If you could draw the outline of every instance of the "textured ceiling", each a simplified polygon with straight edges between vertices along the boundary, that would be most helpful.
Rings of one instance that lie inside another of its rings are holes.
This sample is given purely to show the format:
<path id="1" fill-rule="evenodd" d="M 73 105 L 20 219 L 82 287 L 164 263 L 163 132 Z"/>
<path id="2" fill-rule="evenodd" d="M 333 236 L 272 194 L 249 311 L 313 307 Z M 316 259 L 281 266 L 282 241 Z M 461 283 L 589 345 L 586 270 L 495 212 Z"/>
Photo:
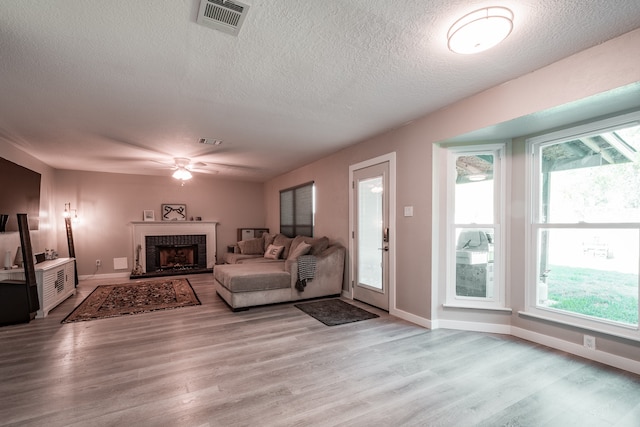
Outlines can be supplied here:
<path id="1" fill-rule="evenodd" d="M 55 168 L 143 174 L 170 174 L 164 164 L 171 164 L 174 157 L 185 157 L 208 164 L 204 169 L 235 178 L 261 181 L 295 168 L 354 143 L 417 118 L 456 101 L 633 30 L 640 25 L 640 0 L 520 0 L 516 1 L 410 0 L 395 2 L 384 0 L 318 1 L 276 0 L 245 0 L 251 7 L 238 37 L 198 25 L 196 21 L 200 0 L 1 0 L 0 5 L 0 143 L 16 145 Z M 446 33 L 451 23 L 464 14 L 486 5 L 505 5 L 515 12 L 515 27 L 509 38 L 500 46 L 475 56 L 460 56 L 446 49 Z M 200 138 L 222 139 L 225 143 L 216 147 L 197 143 Z"/>

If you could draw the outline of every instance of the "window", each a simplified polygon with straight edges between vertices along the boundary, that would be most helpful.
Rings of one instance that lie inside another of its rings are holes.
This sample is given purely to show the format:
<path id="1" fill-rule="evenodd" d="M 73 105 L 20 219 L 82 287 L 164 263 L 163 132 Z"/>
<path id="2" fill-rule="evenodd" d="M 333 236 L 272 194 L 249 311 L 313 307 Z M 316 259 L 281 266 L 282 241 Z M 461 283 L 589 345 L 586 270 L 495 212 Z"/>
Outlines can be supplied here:
<path id="1" fill-rule="evenodd" d="M 504 265 L 503 259 L 502 228 L 504 205 L 503 200 L 505 194 L 502 163 L 505 149 L 504 143 L 470 147 L 454 147 L 448 149 L 447 182 L 448 203 L 447 212 L 447 295 L 446 300 L 448 305 L 463 306 L 482 308 L 499 308 L 505 305 L 503 277 Z"/>
<path id="2" fill-rule="evenodd" d="M 312 182 L 295 187 L 280 191 L 280 233 L 292 238 L 297 235 L 313 236 L 313 231 L 315 207 L 315 192 L 314 183 Z"/>
<path id="3" fill-rule="evenodd" d="M 640 221 L 640 115 L 628 115 L 535 138 L 529 140 L 531 161 L 531 221 L 530 237 L 532 244 L 528 290 L 529 310 L 560 320 L 570 321 L 579 325 L 638 338 L 638 321 Z"/>

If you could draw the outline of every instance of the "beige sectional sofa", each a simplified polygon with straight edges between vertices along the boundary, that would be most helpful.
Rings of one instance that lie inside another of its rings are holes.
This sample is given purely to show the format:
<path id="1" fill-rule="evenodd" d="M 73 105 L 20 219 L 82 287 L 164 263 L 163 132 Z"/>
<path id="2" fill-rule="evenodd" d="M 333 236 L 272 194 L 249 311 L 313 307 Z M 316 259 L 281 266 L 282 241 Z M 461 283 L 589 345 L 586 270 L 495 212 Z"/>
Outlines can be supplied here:
<path id="1" fill-rule="evenodd" d="M 223 257 L 226 264 L 216 265 L 214 271 L 216 293 L 235 311 L 242 310 L 254 306 L 328 296 L 339 295 L 342 290 L 346 249 L 338 243 L 330 243 L 329 238 L 312 238 L 304 236 L 289 238 L 281 234 L 275 235 L 265 234 L 260 238 L 238 243 L 238 252 L 228 253 Z"/>

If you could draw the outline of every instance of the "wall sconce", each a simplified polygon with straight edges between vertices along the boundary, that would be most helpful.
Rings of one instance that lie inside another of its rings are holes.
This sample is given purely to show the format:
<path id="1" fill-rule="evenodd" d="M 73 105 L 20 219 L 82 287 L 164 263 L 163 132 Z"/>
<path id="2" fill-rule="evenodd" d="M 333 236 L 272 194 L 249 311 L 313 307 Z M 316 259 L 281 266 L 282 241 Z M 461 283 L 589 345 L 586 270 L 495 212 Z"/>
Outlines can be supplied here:
<path id="1" fill-rule="evenodd" d="M 474 54 L 488 49 L 498 44 L 506 38 L 511 32 L 513 28 L 513 20 L 514 16 L 512 10 L 502 7 L 486 7 L 467 14 L 455 22 L 450 28 L 447 35 L 448 41 L 448 46 L 451 51 L 462 54 Z"/>
<path id="2" fill-rule="evenodd" d="M 66 218 L 71 218 L 72 222 L 72 223 L 77 224 L 79 221 L 77 213 L 77 209 L 72 209 L 70 203 L 65 203 L 65 209 L 64 207 L 63 217 Z"/>

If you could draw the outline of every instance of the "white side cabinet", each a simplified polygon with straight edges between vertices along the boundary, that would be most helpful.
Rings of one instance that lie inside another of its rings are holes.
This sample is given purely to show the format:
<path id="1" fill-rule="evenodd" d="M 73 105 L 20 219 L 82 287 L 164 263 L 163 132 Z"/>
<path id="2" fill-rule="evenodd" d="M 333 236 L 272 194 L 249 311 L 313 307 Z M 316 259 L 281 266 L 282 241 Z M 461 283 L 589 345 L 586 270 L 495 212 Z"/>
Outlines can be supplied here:
<path id="1" fill-rule="evenodd" d="M 59 258 L 59 259 L 43 262 L 35 265 L 35 270 L 40 307 L 36 315 L 37 318 L 42 318 L 47 316 L 49 312 L 67 298 L 75 294 L 76 290 L 75 285 L 75 267 L 73 258 Z M 11 270 L 0 270 L 0 280 L 25 280 L 24 269 L 13 269 Z"/>

